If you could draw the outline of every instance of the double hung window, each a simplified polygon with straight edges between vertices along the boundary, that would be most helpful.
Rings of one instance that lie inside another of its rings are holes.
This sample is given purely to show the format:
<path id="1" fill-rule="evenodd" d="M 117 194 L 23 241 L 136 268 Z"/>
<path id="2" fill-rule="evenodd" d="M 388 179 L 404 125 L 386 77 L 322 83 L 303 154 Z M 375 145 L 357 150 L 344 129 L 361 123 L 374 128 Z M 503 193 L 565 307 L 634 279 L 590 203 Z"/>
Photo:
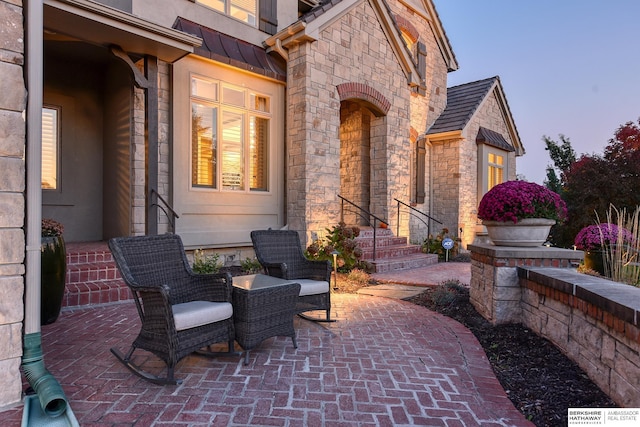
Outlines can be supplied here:
<path id="1" fill-rule="evenodd" d="M 191 183 L 193 187 L 201 187 L 220 190 L 239 191 L 268 191 L 268 153 L 270 126 L 270 98 L 246 88 L 229 85 L 225 83 L 196 76 L 191 77 Z"/>
<path id="2" fill-rule="evenodd" d="M 487 163 L 488 179 L 488 186 L 487 191 L 504 181 L 504 156 L 498 154 L 492 153 L 488 153 Z"/>

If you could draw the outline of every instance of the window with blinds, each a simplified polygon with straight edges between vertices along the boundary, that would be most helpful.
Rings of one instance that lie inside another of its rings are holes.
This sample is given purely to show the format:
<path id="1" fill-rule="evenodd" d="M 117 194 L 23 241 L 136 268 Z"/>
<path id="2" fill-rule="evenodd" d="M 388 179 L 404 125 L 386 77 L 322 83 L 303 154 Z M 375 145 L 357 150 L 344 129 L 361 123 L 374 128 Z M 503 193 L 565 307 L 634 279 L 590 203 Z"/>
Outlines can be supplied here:
<path id="1" fill-rule="evenodd" d="M 41 186 L 43 190 L 56 190 L 58 187 L 58 163 L 59 141 L 59 110 L 56 108 L 44 107 L 42 113 L 42 137 Z"/>
<path id="2" fill-rule="evenodd" d="M 234 191 L 268 191 L 268 154 L 270 127 L 270 99 L 245 88 L 237 87 L 192 75 L 191 88 L 191 166 L 192 186 Z"/>

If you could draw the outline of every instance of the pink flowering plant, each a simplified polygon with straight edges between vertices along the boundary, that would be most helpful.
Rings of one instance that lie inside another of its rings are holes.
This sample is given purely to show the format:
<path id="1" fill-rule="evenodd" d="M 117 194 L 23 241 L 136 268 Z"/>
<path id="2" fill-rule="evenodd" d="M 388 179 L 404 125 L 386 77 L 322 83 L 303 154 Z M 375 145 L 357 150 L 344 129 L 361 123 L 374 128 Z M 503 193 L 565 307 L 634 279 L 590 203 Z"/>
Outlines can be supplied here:
<path id="1" fill-rule="evenodd" d="M 511 222 L 516 223 L 520 220 L 527 218 L 539 218 L 552 219 L 558 222 L 562 222 L 566 219 L 567 211 L 566 204 L 558 194 L 538 184 L 524 181 L 506 181 L 491 188 L 482 198 L 478 210 L 478 218 L 489 221 Z"/>
<path id="2" fill-rule="evenodd" d="M 575 238 L 574 243 L 577 249 L 587 251 L 591 251 L 605 248 L 607 246 L 617 243 L 620 236 L 623 243 L 629 243 L 633 241 L 633 234 L 627 229 L 618 227 L 616 224 L 610 223 L 601 223 L 596 225 L 590 225 L 583 228 L 579 231 Z"/>
<path id="3" fill-rule="evenodd" d="M 41 237 L 55 237 L 62 236 L 64 230 L 64 226 L 59 222 L 55 220 L 51 219 L 42 219 L 41 226 Z"/>

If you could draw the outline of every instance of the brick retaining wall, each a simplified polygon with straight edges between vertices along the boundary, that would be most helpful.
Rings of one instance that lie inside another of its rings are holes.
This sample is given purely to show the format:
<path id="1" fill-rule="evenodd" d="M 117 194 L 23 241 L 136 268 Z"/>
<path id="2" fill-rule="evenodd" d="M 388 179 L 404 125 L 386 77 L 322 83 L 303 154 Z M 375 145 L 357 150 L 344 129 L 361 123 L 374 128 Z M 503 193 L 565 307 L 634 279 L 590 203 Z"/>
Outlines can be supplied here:
<path id="1" fill-rule="evenodd" d="M 548 339 L 583 369 L 592 380 L 619 405 L 625 407 L 640 407 L 640 289 L 635 287 L 579 273 L 573 268 L 583 256 L 583 252 L 552 248 L 518 248 L 487 245 L 469 245 L 472 255 L 471 302 L 482 315 L 494 324 L 509 323 L 522 323 L 539 335 Z"/>

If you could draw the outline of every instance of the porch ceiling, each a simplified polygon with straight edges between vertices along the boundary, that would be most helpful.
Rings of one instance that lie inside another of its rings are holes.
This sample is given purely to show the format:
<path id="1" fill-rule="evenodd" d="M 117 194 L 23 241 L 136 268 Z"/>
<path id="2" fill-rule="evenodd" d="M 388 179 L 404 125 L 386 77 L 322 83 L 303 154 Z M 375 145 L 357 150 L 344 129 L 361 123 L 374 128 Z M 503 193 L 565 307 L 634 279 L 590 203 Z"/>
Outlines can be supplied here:
<path id="1" fill-rule="evenodd" d="M 199 38 L 182 32 L 153 23 L 119 10 L 88 0 L 44 0 L 44 27 L 48 33 L 54 33 L 106 47 L 113 45 L 119 45 L 125 52 L 133 54 L 154 56 L 166 62 L 172 63 L 186 55 L 193 52 L 195 46 L 200 46 L 203 41 Z"/>

